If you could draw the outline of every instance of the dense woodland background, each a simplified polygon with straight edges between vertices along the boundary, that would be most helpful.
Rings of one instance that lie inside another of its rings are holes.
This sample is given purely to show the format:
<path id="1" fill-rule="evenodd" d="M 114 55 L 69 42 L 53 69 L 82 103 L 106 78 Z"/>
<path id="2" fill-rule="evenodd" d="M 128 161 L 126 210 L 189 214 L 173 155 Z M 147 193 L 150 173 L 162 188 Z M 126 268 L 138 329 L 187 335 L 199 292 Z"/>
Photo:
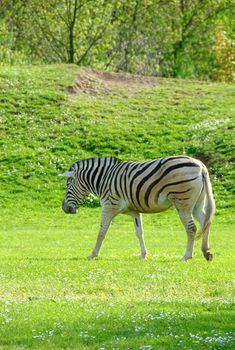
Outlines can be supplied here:
<path id="1" fill-rule="evenodd" d="M 126 71 L 132 73 L 168 77 L 176 77 L 210 79 L 222 81 L 235 81 L 235 0 L 40 0 L 1 0 L 0 7 L 0 64 L 28 64 L 73 63 L 84 66 L 89 66 L 100 69 L 114 71 Z"/>

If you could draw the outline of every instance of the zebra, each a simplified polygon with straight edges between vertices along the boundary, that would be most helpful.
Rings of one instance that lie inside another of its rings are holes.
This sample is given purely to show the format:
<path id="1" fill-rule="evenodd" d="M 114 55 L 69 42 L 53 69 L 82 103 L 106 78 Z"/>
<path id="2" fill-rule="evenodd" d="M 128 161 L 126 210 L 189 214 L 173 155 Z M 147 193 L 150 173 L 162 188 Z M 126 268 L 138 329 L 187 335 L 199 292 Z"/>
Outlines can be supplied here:
<path id="1" fill-rule="evenodd" d="M 187 235 L 187 243 L 185 253 L 181 260 L 185 261 L 192 258 L 196 231 L 195 218 L 201 226 L 199 237 L 202 236 L 202 243 L 201 247 L 204 257 L 208 260 L 212 260 L 213 256 L 209 247 L 209 239 L 210 227 L 215 210 L 215 202 L 213 197 L 212 188 L 207 168 L 201 161 L 185 155 L 177 155 L 146 161 L 122 161 L 114 157 L 96 157 L 79 160 L 74 163 L 68 171 L 59 175 L 67 178 L 67 189 L 62 204 L 62 208 L 65 213 L 75 214 L 78 207 L 80 207 L 90 193 L 100 198 L 101 210 L 101 222 L 95 246 L 88 258 L 91 259 L 98 256 L 103 241 L 113 218 L 120 213 L 128 214 L 132 217 L 136 233 L 141 249 L 140 258 L 145 259 L 147 252 L 145 244 L 142 217 L 142 213 L 156 213 L 164 211 L 172 206 L 176 208 Z"/>

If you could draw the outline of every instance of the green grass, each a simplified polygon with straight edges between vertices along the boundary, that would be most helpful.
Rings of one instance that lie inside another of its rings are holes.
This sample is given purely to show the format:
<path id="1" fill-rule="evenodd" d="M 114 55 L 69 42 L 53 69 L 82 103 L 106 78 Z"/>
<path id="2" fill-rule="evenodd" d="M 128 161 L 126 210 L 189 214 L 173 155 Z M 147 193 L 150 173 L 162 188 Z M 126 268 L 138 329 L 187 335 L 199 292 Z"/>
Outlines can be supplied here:
<path id="1" fill-rule="evenodd" d="M 66 89 L 75 79 L 79 69 L 74 66 L 34 66 L 28 67 L 0 67 L 0 258 L 0 349 L 61 349 L 112 350 L 219 349 L 234 350 L 234 244 L 233 240 L 234 220 L 234 136 L 235 85 L 178 80 L 161 79 L 157 88 L 128 91 L 119 90 L 107 95 L 71 97 L 66 93 Z M 111 226 L 99 259 L 87 262 L 86 257 L 94 246 L 99 224 L 99 208 L 83 208 L 78 216 L 66 216 L 60 209 L 66 183 L 56 175 L 67 170 L 76 159 L 97 155 L 114 155 L 122 159 L 147 159 L 182 153 L 205 159 L 210 171 L 217 207 L 211 235 L 211 246 L 215 258 L 210 264 L 204 259 L 200 250 L 200 241 L 196 242 L 194 258 L 186 263 L 178 261 L 185 251 L 186 236 L 176 212 L 172 210 L 156 215 L 144 215 L 144 225 L 149 256 L 145 262 L 138 259 L 139 247 L 130 218 L 119 215 Z"/>
<path id="2" fill-rule="evenodd" d="M 234 208 L 234 191 L 233 180 L 235 176 L 234 163 L 235 86 L 221 83 L 205 83 L 192 81 L 159 79 L 159 87 L 128 92 L 123 89 L 108 95 L 71 97 L 66 93 L 66 87 L 72 84 L 79 69 L 75 66 L 34 66 L 32 67 L 0 67 L 0 141 L 1 151 L 0 155 L 1 167 L 1 206 L 8 206 L 16 195 L 24 205 L 29 205 L 29 201 L 25 199 L 25 192 L 31 197 L 30 203 L 44 204 L 49 202 L 55 207 L 62 193 L 61 181 L 57 179 L 58 173 L 63 172 L 77 159 L 91 156 L 114 155 L 123 159 L 141 160 L 176 154 L 186 154 L 198 157 L 206 161 L 211 173 L 218 209 Z"/>
<path id="3" fill-rule="evenodd" d="M 178 260 L 185 250 L 186 237 L 179 219 L 174 211 L 158 215 L 144 215 L 144 223 L 149 254 L 147 261 L 140 261 L 138 257 L 139 249 L 130 218 L 125 216 L 117 217 L 111 227 L 99 259 L 87 262 L 86 258 L 93 246 L 98 228 L 99 209 L 83 208 L 78 216 L 63 216 L 59 210 L 30 214 L 24 209 L 20 220 L 11 223 L 7 219 L 1 230 L 1 276 L 0 294 L 1 298 L 0 329 L 0 349 L 154 349 L 234 349 L 233 296 L 233 284 L 234 248 L 231 235 L 233 226 L 231 218 L 216 220 L 211 237 L 211 245 L 215 255 L 214 261 L 210 264 L 204 259 L 200 251 L 200 242 L 196 242 L 194 259 L 184 263 Z"/>

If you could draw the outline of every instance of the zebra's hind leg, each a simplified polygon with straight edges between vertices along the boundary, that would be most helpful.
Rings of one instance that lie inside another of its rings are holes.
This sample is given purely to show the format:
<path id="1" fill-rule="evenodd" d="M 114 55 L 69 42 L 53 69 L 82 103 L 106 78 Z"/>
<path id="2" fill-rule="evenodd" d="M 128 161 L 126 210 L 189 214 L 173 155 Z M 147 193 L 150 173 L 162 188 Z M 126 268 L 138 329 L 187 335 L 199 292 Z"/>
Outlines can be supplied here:
<path id="1" fill-rule="evenodd" d="M 192 258 L 193 251 L 194 245 L 195 236 L 196 232 L 196 226 L 193 220 L 192 214 L 179 210 L 179 215 L 182 222 L 185 228 L 187 235 L 187 243 L 186 250 L 184 256 L 180 259 L 183 261 L 185 261 Z"/>
<path id="2" fill-rule="evenodd" d="M 210 261 L 213 259 L 213 255 L 210 251 L 209 244 L 210 224 L 203 232 L 203 228 L 205 219 L 205 214 L 204 210 L 205 204 L 205 195 L 206 194 L 202 193 L 199 198 L 194 208 L 193 213 L 195 217 L 199 223 L 201 227 L 202 239 L 202 244 L 201 249 L 206 260 Z"/>
<path id="3" fill-rule="evenodd" d="M 112 220 L 115 215 L 112 211 L 110 211 L 102 210 L 101 220 L 100 229 L 97 237 L 96 244 L 93 250 L 89 256 L 87 258 L 90 260 L 99 255 L 99 253 L 103 240 L 104 240 L 109 227 Z"/>
<path id="4" fill-rule="evenodd" d="M 140 244 L 141 252 L 139 256 L 140 259 L 145 259 L 146 257 L 147 251 L 144 240 L 144 234 L 142 222 L 142 214 L 140 213 L 133 212 L 131 214 L 135 228 L 136 235 L 138 239 Z"/>

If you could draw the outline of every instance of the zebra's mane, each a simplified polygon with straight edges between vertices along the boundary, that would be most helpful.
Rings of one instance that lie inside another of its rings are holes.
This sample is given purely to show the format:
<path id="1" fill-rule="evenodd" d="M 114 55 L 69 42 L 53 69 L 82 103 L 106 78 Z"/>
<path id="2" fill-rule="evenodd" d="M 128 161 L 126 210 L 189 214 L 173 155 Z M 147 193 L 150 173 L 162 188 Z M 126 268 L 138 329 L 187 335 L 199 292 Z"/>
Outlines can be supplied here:
<path id="1" fill-rule="evenodd" d="M 93 157 L 81 159 L 76 160 L 72 165 L 69 170 L 70 171 L 74 170 L 77 164 L 78 167 L 79 165 L 80 164 L 85 161 L 101 159 L 106 159 L 113 160 L 113 164 L 117 164 L 122 162 L 122 160 L 118 158 L 111 156 L 102 156 L 100 157 Z"/>

